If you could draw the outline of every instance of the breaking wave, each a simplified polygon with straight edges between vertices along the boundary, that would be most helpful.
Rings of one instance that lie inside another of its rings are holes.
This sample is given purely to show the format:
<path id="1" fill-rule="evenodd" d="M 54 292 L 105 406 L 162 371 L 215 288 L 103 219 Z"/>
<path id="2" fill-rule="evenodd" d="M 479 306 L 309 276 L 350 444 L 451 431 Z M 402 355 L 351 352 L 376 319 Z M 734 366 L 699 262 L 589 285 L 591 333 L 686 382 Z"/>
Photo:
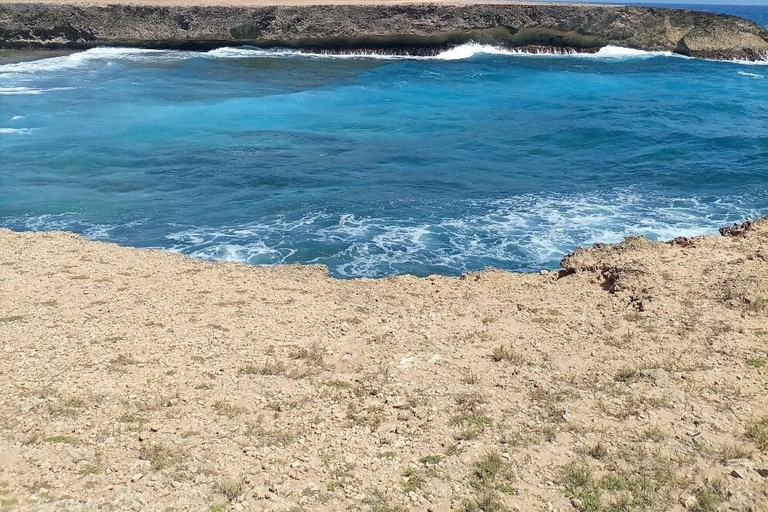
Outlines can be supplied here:
<path id="1" fill-rule="evenodd" d="M 436 273 L 454 275 L 488 266 L 520 271 L 536 271 L 542 268 L 557 268 L 561 257 L 579 246 L 603 242 L 617 242 L 629 235 L 642 235 L 659 240 L 713 233 L 723 225 L 760 216 L 761 212 L 753 206 L 765 197 L 765 190 L 754 197 L 736 196 L 715 199 L 702 197 L 662 197 L 631 190 L 619 190 L 610 194 L 531 194 L 492 201 L 468 201 L 450 204 L 440 217 L 416 221 L 396 216 L 365 216 L 357 214 L 322 211 L 306 212 L 295 216 L 283 215 L 267 216 L 258 220 L 230 226 L 193 226 L 165 225 L 163 237 L 145 245 L 212 261 L 235 261 L 253 264 L 318 263 L 327 265 L 334 277 L 375 277 L 406 273 L 421 275 Z M 119 225 L 89 224 L 76 214 L 20 217 L 2 224 L 23 229 L 76 231 L 95 239 L 104 239 L 132 245 L 131 229 L 143 230 L 142 221 Z"/>
<path id="2" fill-rule="evenodd" d="M 198 58 L 219 59 L 268 58 L 300 57 L 305 58 L 397 60 L 431 60 L 446 61 L 465 60 L 482 55 L 498 55 L 512 57 L 546 57 L 590 59 L 598 59 L 610 61 L 618 61 L 667 57 L 690 59 L 687 57 L 666 51 L 647 51 L 608 45 L 593 53 L 585 53 L 572 50 L 555 51 L 543 50 L 524 50 L 474 43 L 466 43 L 441 52 L 433 56 L 422 56 L 379 53 L 360 51 L 345 53 L 319 52 L 315 53 L 283 48 L 225 47 L 203 52 L 146 49 L 119 47 L 99 47 L 68 55 L 8 64 L 0 65 L 0 78 L 16 75 L 25 75 L 85 68 L 111 62 L 171 61 Z M 32 88 L 18 87 L 0 87 L 0 94 L 39 94 L 46 91 Z M 733 63 L 755 65 L 768 64 L 768 61 L 759 62 L 743 61 L 726 61 Z"/>

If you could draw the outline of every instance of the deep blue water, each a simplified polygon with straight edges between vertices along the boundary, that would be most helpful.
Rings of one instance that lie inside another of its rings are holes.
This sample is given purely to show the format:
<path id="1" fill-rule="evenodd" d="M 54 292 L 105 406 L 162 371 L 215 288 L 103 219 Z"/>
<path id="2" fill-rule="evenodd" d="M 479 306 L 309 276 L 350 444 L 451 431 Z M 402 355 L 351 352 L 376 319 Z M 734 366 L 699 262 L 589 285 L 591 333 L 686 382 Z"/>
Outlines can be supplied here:
<path id="1" fill-rule="evenodd" d="M 595 56 L 528 56 L 500 54 L 489 48 L 463 47 L 433 60 L 328 58 L 243 49 L 218 50 L 206 53 L 105 49 L 29 62 L 6 63 L 20 56 L 6 53 L 0 59 L 0 226 L 36 230 L 63 229 L 132 246 L 164 248 L 208 259 L 234 259 L 251 263 L 324 262 L 337 277 L 401 274 L 454 274 L 487 266 L 526 271 L 557 267 L 560 257 L 580 244 L 617 241 L 632 233 L 659 239 L 713 232 L 721 225 L 768 214 L 768 66 L 709 61 L 608 49 Z M 753 7 L 759 19 L 768 9 Z"/>

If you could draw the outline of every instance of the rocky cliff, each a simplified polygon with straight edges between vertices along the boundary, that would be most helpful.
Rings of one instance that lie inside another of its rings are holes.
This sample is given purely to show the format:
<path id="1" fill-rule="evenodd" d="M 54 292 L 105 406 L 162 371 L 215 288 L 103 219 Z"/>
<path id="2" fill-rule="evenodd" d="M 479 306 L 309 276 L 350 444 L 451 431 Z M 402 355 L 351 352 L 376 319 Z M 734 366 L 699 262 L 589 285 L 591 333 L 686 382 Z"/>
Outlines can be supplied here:
<path id="1" fill-rule="evenodd" d="M 58 3 L 0 3 L 0 48 L 86 48 L 101 45 L 124 45 L 146 47 L 201 49 L 230 45 L 282 46 L 314 50 L 345 51 L 361 50 L 431 54 L 457 44 L 474 41 L 512 47 L 544 47 L 572 51 L 592 51 L 609 44 L 648 50 L 664 50 L 704 58 L 763 60 L 768 57 L 768 31 L 754 23 L 737 17 L 677 9 L 588 5 L 508 4 L 484 4 L 462 5 L 433 4 L 254 6 L 89 5 Z"/>

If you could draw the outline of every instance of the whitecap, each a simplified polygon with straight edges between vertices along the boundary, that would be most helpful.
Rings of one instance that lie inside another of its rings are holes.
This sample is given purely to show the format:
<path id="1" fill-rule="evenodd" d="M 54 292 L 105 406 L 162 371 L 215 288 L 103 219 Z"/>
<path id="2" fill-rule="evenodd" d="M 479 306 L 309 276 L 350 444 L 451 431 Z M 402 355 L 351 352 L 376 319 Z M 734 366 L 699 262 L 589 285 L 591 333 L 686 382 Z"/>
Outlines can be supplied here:
<path id="1" fill-rule="evenodd" d="M 27 135 L 32 133 L 33 129 L 29 128 L 0 128 L 0 134 L 10 134 Z"/>
<path id="2" fill-rule="evenodd" d="M 194 52 L 189 52 L 121 47 L 98 47 L 67 55 L 0 65 L 0 74 L 24 74 L 50 72 L 83 68 L 93 63 L 107 61 L 119 60 L 126 61 L 139 61 L 147 58 L 171 60 L 191 57 Z"/>
<path id="3" fill-rule="evenodd" d="M 42 89 L 26 87 L 0 87 L 0 95 L 35 95 L 42 94 L 43 90 Z"/>
<path id="4" fill-rule="evenodd" d="M 762 75 L 754 73 L 739 71 L 738 74 L 742 76 L 753 78 L 760 79 L 764 78 L 764 75 Z"/>

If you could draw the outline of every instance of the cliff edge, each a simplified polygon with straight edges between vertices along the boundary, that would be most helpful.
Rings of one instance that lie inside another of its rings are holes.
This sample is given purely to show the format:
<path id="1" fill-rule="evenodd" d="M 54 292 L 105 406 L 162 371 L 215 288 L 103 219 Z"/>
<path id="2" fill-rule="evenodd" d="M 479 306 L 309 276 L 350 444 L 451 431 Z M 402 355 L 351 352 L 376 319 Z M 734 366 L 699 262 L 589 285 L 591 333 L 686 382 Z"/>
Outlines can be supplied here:
<path id="1" fill-rule="evenodd" d="M 453 277 L 336 280 L 321 266 L 254 267 L 242 264 L 201 262 L 172 253 L 126 248 L 65 233 L 16 233 L 0 228 L 0 509 L 19 511 L 85 510 L 288 511 L 483 511 L 540 510 L 663 511 L 768 510 L 768 219 L 724 229 L 721 236 L 682 238 L 664 244 L 640 238 L 578 250 L 564 259 L 562 271 L 524 274 L 489 270 Z"/>
<path id="2" fill-rule="evenodd" d="M 516 48 L 545 48 L 557 51 L 594 51 L 608 44 L 653 51 L 669 51 L 702 58 L 763 60 L 768 58 L 768 31 L 754 22 L 732 16 L 677 9 L 597 5 L 514 4 L 361 3 L 357 4 L 328 3 L 313 5 L 181 5 L 185 0 L 178 0 L 180 5 L 126 4 L 80 4 L 60 2 L 32 3 L 0 3 L 0 48 L 87 48 L 103 45 L 120 45 L 155 48 L 209 49 L 227 45 L 281 46 L 317 51 L 373 51 L 393 53 L 431 54 L 470 41 Z"/>

